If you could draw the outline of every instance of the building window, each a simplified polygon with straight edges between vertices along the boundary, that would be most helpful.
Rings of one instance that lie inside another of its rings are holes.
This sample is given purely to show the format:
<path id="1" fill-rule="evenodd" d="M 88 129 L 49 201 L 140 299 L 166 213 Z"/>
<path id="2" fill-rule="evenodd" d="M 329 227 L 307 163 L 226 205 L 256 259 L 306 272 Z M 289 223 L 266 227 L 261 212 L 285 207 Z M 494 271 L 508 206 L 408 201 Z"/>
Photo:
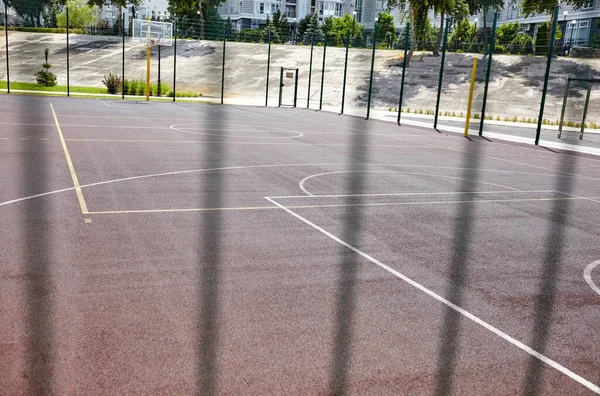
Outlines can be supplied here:
<path id="1" fill-rule="evenodd" d="M 589 10 L 594 9 L 595 5 L 595 1 L 593 0 L 590 1 L 584 4 L 581 8 L 581 10 Z"/>
<path id="2" fill-rule="evenodd" d="M 260 3 L 259 6 L 259 12 L 260 14 L 264 14 L 264 3 Z"/>
<path id="3" fill-rule="evenodd" d="M 565 36 L 565 43 L 572 46 L 581 45 L 587 45 L 589 40 L 590 26 L 590 20 L 582 20 L 575 23 L 569 22 L 567 25 L 567 30 Z"/>
<path id="4" fill-rule="evenodd" d="M 241 0 L 239 3 L 239 13 L 242 13 L 243 11 L 243 4 Z"/>

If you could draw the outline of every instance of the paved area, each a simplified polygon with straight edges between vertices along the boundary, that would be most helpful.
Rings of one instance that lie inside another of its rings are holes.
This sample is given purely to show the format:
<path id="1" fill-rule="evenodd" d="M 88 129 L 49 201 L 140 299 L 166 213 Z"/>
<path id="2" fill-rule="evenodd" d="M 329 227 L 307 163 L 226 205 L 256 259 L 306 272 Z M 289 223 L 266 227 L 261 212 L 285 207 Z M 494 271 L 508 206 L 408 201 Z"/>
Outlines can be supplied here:
<path id="1" fill-rule="evenodd" d="M 280 67 L 299 68 L 298 101 L 305 104 L 309 95 L 314 104 L 321 98 L 321 80 L 323 80 L 323 104 L 339 107 L 342 99 L 345 53 L 345 49 L 331 46 L 327 48 L 323 73 L 323 48 L 315 46 L 313 50 L 312 69 L 310 73 L 310 46 L 273 45 L 271 51 L 269 101 L 277 104 Z M 494 55 L 487 101 L 487 114 L 502 117 L 537 118 L 546 65 L 546 56 Z M 74 34 L 70 36 L 70 81 L 72 85 L 103 87 L 103 77 L 110 72 L 121 76 L 122 70 L 123 45 L 121 37 L 80 35 Z M 223 55 L 222 43 L 215 41 L 177 40 L 177 90 L 201 93 L 204 97 L 220 98 Z M 268 45 L 263 44 L 228 42 L 226 47 L 224 96 L 229 100 L 241 98 L 252 100 L 255 105 L 263 105 L 266 85 Z M 49 61 L 60 85 L 66 85 L 66 35 L 19 32 L 8 32 L 11 81 L 35 82 L 35 74 L 43 64 L 45 46 L 50 49 Z M 406 71 L 403 107 L 425 112 L 435 110 L 441 59 L 426 51 L 421 62 L 412 62 Z M 551 67 L 544 118 L 555 121 L 559 119 L 567 77 L 600 78 L 600 59 L 559 58 L 554 59 Z M 472 54 L 446 53 L 440 108 L 442 112 L 466 113 L 469 87 L 473 58 Z M 402 67 L 401 50 L 378 50 L 375 55 L 372 94 L 372 105 L 380 109 L 397 108 L 398 104 Z M 349 50 L 345 98 L 346 106 L 365 107 L 368 95 L 372 50 L 368 48 Z M 146 52 L 144 44 L 134 43 L 127 38 L 125 45 L 125 74 L 128 79 L 144 79 L 146 74 Z M 587 85 L 581 82 L 572 82 L 565 121 L 581 122 Z M 172 86 L 175 47 L 161 47 L 161 82 Z M 479 63 L 474 94 L 473 112 L 480 112 L 487 64 L 486 58 Z M 591 94 L 587 121 L 600 124 L 600 85 L 595 85 Z M 156 47 L 152 52 L 151 74 L 154 84 L 158 79 L 158 52 Z M 5 71 L 5 41 L 0 39 L 0 74 Z M 309 74 L 312 84 L 308 90 Z"/>
<path id="2" fill-rule="evenodd" d="M 600 232 L 600 157 L 487 139 L 464 139 L 460 135 L 310 110 L 14 96 L 0 96 L 0 197 L 1 249 L 0 288 L 0 389 L 7 394 L 453 394 L 515 394 L 584 395 L 600 393 L 600 290 Z"/>

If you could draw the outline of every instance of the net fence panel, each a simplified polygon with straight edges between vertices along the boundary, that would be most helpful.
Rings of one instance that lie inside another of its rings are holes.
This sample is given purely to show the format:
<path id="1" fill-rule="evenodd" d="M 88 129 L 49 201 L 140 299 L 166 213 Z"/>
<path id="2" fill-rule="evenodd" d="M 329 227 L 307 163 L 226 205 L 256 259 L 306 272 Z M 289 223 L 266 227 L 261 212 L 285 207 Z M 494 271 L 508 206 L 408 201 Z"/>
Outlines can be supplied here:
<path id="1" fill-rule="evenodd" d="M 117 25 L 104 29 L 85 29 L 80 33 L 69 34 L 69 68 L 71 92 L 102 93 L 109 93 L 107 85 L 116 90 L 115 95 L 121 91 L 120 82 L 122 72 L 122 37 L 119 33 Z M 65 56 L 66 48 L 61 50 L 61 55 Z"/>

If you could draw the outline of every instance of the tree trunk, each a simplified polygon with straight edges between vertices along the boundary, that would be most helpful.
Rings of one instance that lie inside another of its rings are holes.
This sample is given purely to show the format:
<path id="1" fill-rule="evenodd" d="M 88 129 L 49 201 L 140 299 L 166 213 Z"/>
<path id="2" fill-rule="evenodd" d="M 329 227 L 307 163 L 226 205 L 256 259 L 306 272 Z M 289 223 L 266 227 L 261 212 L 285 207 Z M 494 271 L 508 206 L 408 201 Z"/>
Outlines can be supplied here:
<path id="1" fill-rule="evenodd" d="M 548 28 L 547 37 L 547 41 L 549 47 L 551 43 L 552 30 L 552 27 L 554 23 L 554 11 L 551 12 L 551 17 Z"/>
<path id="2" fill-rule="evenodd" d="M 122 34 L 122 28 L 123 30 L 122 21 L 122 16 L 119 16 L 118 21 L 118 35 L 121 36 Z"/>
<path id="3" fill-rule="evenodd" d="M 411 12 L 411 29 L 410 34 L 411 32 L 411 42 L 412 44 L 410 49 L 407 55 L 407 65 L 409 65 L 410 60 L 412 57 L 416 43 L 416 31 L 415 14 L 414 7 L 410 6 Z"/>
<path id="4" fill-rule="evenodd" d="M 202 6 L 202 0 L 198 0 L 199 14 L 200 22 L 199 26 L 200 30 L 200 39 L 204 39 L 204 20 Z"/>
<path id="5" fill-rule="evenodd" d="M 433 56 L 439 56 L 440 54 L 440 48 L 443 37 L 444 29 L 444 19 L 445 15 L 444 11 L 440 11 L 440 18 L 441 22 L 440 23 L 440 27 L 438 36 L 436 40 L 436 43 L 433 49 Z"/>

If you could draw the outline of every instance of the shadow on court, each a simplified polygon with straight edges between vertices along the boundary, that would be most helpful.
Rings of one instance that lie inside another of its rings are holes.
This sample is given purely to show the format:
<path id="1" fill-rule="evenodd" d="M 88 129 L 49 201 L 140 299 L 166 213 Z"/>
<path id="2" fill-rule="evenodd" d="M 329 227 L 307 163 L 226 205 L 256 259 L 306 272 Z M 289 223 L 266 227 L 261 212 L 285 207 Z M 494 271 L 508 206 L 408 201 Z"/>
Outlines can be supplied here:
<path id="1" fill-rule="evenodd" d="M 50 245 L 51 239 L 48 215 L 51 209 L 47 205 L 48 199 L 26 200 L 22 205 L 22 229 L 24 233 L 22 249 L 27 278 L 26 285 L 26 323 L 28 327 L 27 336 L 27 357 L 29 392 L 33 395 L 46 395 L 52 393 L 53 371 L 52 284 L 49 267 L 52 253 Z M 39 139 L 20 140 L 21 152 L 19 168 L 21 172 L 20 177 L 22 187 L 21 196 L 29 196 L 50 190 L 47 182 L 50 178 L 47 172 L 49 168 L 46 160 L 52 155 L 46 152 L 48 145 Z M 26 110 L 44 112 L 49 110 L 37 106 L 35 100 L 22 96 L 21 111 L 26 114 Z M 30 116 L 24 115 L 21 120 L 22 124 L 20 132 L 24 137 L 35 133 L 35 126 L 30 126 Z"/>
<path id="2" fill-rule="evenodd" d="M 198 229 L 200 230 L 197 251 L 199 275 L 198 292 L 200 309 L 198 313 L 198 342 L 197 395 L 212 395 L 217 394 L 219 347 L 219 321 L 221 292 L 220 288 L 222 269 L 222 256 L 221 236 L 225 234 L 221 211 L 205 211 L 198 215 Z M 205 181 L 200 183 L 203 196 L 198 207 L 217 208 L 222 207 L 223 197 L 223 171 L 209 172 L 206 177 L 200 172 L 199 177 Z M 217 144 L 204 145 L 202 151 L 198 152 L 199 160 L 209 162 L 213 168 L 223 167 L 226 154 L 225 144 L 221 144 L 226 138 L 218 133 L 213 139 Z M 210 106 L 198 122 L 226 126 L 225 113 Z"/>
<path id="3" fill-rule="evenodd" d="M 565 244 L 565 233 L 570 214 L 571 200 L 557 199 L 553 202 L 551 211 L 548 215 L 548 223 L 544 242 L 545 250 L 543 260 L 543 265 L 535 308 L 535 320 L 531 340 L 529 344 L 534 350 L 542 354 L 546 354 L 555 306 L 557 290 L 557 281 L 562 269 L 562 255 Z M 529 360 L 524 393 L 528 395 L 539 395 L 543 371 L 545 363 L 531 355 Z M 556 175 L 554 198 L 564 198 L 573 191 L 573 177 L 563 177 Z M 560 154 L 560 160 L 557 166 L 557 170 L 568 173 L 574 173 L 576 169 L 577 157 Z"/>
<path id="4" fill-rule="evenodd" d="M 456 218 L 453 233 L 454 239 L 452 244 L 445 298 L 459 307 L 463 306 L 464 289 L 467 285 L 467 273 L 470 259 L 469 252 L 476 218 L 475 213 L 475 204 L 472 197 L 468 192 L 478 191 L 479 185 L 479 168 L 481 160 L 479 153 L 481 146 L 486 142 L 469 140 L 466 144 L 467 148 L 462 157 L 462 167 L 459 201 L 456 212 Z M 460 323 L 463 319 L 462 315 L 455 310 L 446 306 L 444 311 L 443 322 L 439 337 L 436 394 L 442 396 L 452 394 L 452 383 L 455 371 L 457 355 L 460 339 Z"/>
<path id="5" fill-rule="evenodd" d="M 357 275 L 361 259 L 359 255 L 342 246 L 340 250 L 340 266 L 337 283 L 335 312 L 334 345 L 330 383 L 331 395 L 345 395 L 348 385 L 348 372 L 351 360 L 352 342 L 356 303 Z M 363 217 L 362 197 L 358 194 L 363 194 L 367 172 L 360 172 L 350 173 L 345 192 L 348 196 L 345 201 L 346 207 L 343 220 L 342 240 L 352 246 L 360 246 Z M 349 171 L 355 170 L 368 162 L 368 146 L 370 124 L 361 120 L 355 119 L 352 124 L 351 144 L 347 167 Z"/>

